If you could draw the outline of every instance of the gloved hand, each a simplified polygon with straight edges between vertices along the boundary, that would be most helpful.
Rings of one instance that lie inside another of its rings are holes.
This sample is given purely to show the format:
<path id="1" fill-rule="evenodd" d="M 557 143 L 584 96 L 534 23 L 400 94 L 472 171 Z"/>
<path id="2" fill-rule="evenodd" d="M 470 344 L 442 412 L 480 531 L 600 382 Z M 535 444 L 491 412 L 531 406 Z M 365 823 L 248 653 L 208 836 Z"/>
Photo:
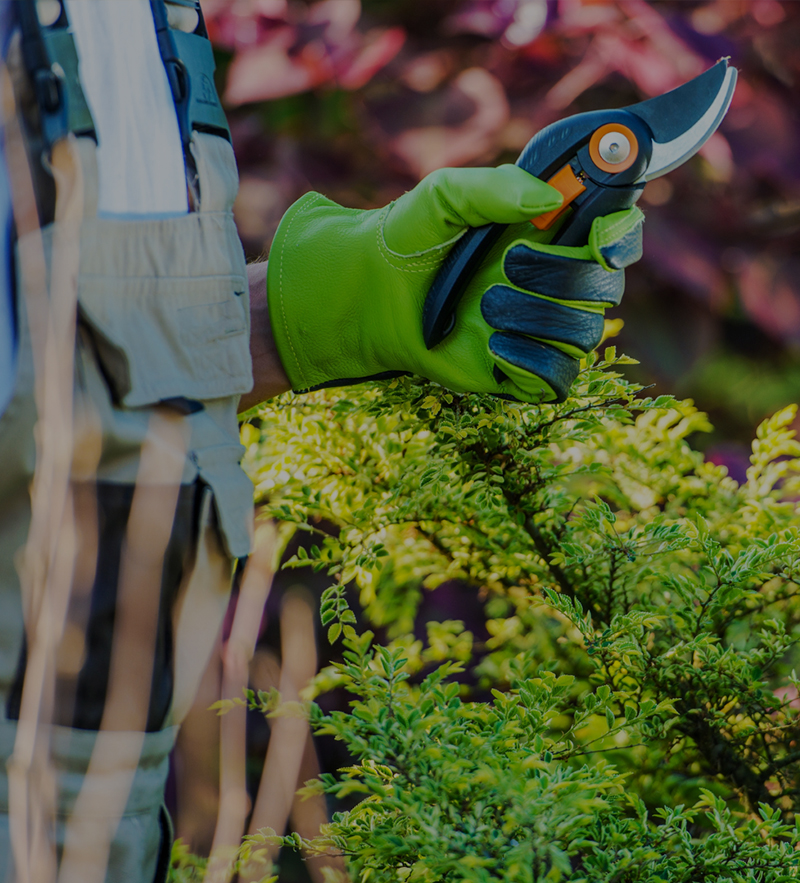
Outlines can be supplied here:
<path id="1" fill-rule="evenodd" d="M 579 360 L 602 340 L 604 309 L 619 303 L 625 286 L 622 268 L 640 257 L 642 213 L 636 207 L 594 221 L 588 246 L 577 248 L 546 245 L 553 232 L 539 232 L 528 220 L 561 205 L 561 193 L 514 165 L 493 168 L 440 169 L 388 207 L 367 211 L 344 208 L 317 193 L 307 193 L 287 211 L 278 228 L 269 258 L 267 285 L 271 323 L 280 358 L 294 390 L 303 391 L 403 373 L 416 373 L 454 390 L 503 394 L 528 402 L 563 400 L 578 371 Z M 421 317 L 425 296 L 446 253 L 466 229 L 491 222 L 511 224 L 477 272 L 460 302 L 453 332 L 429 352 L 423 342 Z"/>

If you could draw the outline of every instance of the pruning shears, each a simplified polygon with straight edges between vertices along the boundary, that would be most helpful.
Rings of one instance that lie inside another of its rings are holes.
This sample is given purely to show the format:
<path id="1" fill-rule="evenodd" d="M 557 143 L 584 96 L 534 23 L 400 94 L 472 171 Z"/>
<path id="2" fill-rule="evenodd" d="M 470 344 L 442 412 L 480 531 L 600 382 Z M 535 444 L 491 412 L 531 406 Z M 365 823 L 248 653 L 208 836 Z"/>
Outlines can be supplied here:
<path id="1" fill-rule="evenodd" d="M 561 207 L 531 220 L 539 230 L 556 229 L 549 243 L 570 246 L 586 244 L 594 218 L 631 207 L 639 199 L 646 183 L 671 171 L 693 156 L 718 128 L 730 105 L 738 74 L 725 57 L 704 73 L 668 93 L 628 107 L 577 114 L 547 126 L 529 141 L 515 164 L 558 189 L 565 199 Z M 453 328 L 456 307 L 475 271 L 508 226 L 495 223 L 469 229 L 448 253 L 426 297 L 423 313 L 423 336 L 428 350 L 440 343 Z"/>

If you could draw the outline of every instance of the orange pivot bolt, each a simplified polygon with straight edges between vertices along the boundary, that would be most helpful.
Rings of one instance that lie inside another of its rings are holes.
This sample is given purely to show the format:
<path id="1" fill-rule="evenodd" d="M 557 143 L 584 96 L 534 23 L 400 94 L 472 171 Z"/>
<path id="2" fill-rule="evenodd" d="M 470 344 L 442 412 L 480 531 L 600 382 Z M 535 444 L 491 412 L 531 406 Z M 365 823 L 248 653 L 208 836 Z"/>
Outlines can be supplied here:
<path id="1" fill-rule="evenodd" d="M 593 134 L 589 143 L 589 152 L 592 162 L 601 170 L 612 173 L 616 173 L 624 171 L 631 167 L 636 160 L 639 151 L 638 142 L 633 132 L 626 126 L 616 123 L 600 126 Z"/>

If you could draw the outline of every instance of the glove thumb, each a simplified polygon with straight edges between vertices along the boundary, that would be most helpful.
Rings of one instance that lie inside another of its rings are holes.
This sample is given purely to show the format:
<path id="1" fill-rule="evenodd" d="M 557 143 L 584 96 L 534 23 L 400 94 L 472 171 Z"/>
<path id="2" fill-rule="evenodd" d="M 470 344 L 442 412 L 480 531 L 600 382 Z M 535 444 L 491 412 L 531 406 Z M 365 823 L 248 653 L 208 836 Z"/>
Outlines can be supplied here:
<path id="1" fill-rule="evenodd" d="M 522 222 L 559 207 L 564 200 L 560 192 L 517 166 L 507 164 L 494 168 L 442 168 L 428 175 L 411 191 L 405 194 L 393 204 L 384 224 L 384 238 L 387 246 L 399 255 L 410 256 L 446 244 L 471 226 L 481 226 L 491 222 L 510 224 Z"/>

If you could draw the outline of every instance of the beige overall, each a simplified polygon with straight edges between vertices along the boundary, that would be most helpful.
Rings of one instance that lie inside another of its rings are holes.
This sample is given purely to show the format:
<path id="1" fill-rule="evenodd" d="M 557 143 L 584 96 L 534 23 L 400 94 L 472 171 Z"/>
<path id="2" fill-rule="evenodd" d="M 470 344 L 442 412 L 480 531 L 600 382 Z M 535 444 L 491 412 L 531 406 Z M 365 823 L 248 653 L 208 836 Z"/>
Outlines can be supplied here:
<path id="1" fill-rule="evenodd" d="M 185 414 L 189 441 L 181 484 L 196 487 L 196 513 L 186 554 L 189 561 L 171 604 L 172 638 L 172 683 L 169 710 L 158 731 L 147 732 L 126 805 L 111 845 L 106 880 L 115 883 L 152 883 L 167 841 L 162 804 L 169 759 L 179 724 L 189 709 L 226 609 L 234 560 L 250 553 L 253 486 L 241 470 L 236 413 L 239 395 L 252 387 L 249 347 L 249 301 L 245 261 L 230 209 L 239 185 L 232 148 L 222 137 L 195 132 L 191 149 L 199 172 L 200 210 L 165 220 L 109 220 L 95 217 L 97 182 L 93 141 L 80 143 L 85 187 L 84 219 L 81 226 L 78 286 L 79 318 L 74 367 L 75 402 L 90 403 L 91 418 L 102 427 L 102 448 L 96 468 L 97 483 L 134 485 L 153 406 L 169 400 L 190 400 L 192 413 Z M 34 376 L 31 342 L 26 315 L 24 261 L 18 261 L 18 373 L 14 399 L 0 419 L 0 844 L 0 883 L 14 880 L 5 766 L 13 751 L 18 724 L 5 713 L 6 701 L 19 674 L 25 627 L 18 569 L 20 549 L 25 545 L 31 509 L 29 488 L 35 466 L 34 434 L 37 417 L 33 396 Z M 57 779 L 55 840 L 62 847 L 66 822 L 82 789 L 113 787 L 113 774 L 91 784 L 85 775 L 98 733 L 69 726 L 49 727 L 50 755 Z M 42 231 L 46 255 L 54 235 L 52 226 Z M 95 478 L 80 476 L 80 481 L 91 494 Z M 126 733 L 105 733 L 124 741 Z"/>

